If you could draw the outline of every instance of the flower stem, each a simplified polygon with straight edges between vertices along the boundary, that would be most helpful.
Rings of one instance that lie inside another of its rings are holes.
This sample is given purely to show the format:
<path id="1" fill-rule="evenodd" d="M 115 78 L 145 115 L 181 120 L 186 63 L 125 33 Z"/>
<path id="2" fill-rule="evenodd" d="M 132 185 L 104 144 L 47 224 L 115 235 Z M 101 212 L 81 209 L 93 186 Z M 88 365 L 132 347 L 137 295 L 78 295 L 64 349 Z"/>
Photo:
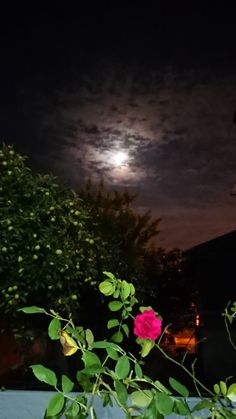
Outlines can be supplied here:
<path id="1" fill-rule="evenodd" d="M 214 396 L 214 393 L 208 388 L 198 379 L 196 378 L 195 374 L 191 373 L 185 365 L 184 365 L 168 355 L 157 343 L 156 345 L 155 345 L 160 352 L 161 352 L 164 357 L 179 367 L 184 371 L 192 378 L 193 382 L 197 383 L 200 387 L 212 396 Z"/>

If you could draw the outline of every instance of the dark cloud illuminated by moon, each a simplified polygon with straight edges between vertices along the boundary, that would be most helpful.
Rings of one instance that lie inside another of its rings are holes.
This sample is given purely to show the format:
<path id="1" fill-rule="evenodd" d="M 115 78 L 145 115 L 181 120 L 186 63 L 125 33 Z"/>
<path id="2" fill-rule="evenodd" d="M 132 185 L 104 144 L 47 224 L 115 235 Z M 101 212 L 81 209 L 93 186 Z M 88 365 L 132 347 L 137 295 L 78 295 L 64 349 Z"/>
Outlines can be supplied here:
<path id="1" fill-rule="evenodd" d="M 199 73 L 190 72 L 184 75 L 168 73 L 161 78 L 159 74 L 150 73 L 145 83 L 131 72 L 120 81 L 119 75 L 108 69 L 104 68 L 106 79 L 98 83 L 98 79 L 88 78 L 79 83 L 77 92 L 58 91 L 58 105 L 48 114 L 42 114 L 41 133 L 55 132 L 55 144 L 50 156 L 54 172 L 71 183 L 75 187 L 89 177 L 96 183 L 103 179 L 108 188 L 126 188 L 139 194 L 136 205 L 140 212 L 151 208 L 154 215 L 162 218 L 159 244 L 163 247 L 175 247 L 186 248 L 234 229 L 236 224 L 236 198 L 229 194 L 236 180 L 235 166 L 236 148 L 236 133 L 231 119 L 235 108 L 235 97 L 236 83 L 233 77 L 208 77 L 207 82 Z M 123 156 L 123 161 L 117 161 L 119 156 Z"/>

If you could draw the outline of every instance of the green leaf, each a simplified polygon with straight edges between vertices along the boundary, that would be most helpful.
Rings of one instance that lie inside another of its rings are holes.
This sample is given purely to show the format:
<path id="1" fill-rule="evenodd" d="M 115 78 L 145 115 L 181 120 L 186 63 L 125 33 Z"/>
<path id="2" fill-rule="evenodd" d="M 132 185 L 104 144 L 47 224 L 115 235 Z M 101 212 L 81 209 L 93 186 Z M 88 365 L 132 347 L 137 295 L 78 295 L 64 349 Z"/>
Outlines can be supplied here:
<path id="1" fill-rule="evenodd" d="M 173 412 L 174 412 L 182 416 L 186 416 L 189 415 L 189 409 L 187 405 L 186 407 L 186 404 L 180 399 L 175 399 L 175 403 L 173 408 Z"/>
<path id="2" fill-rule="evenodd" d="M 67 376 L 63 374 L 62 377 L 62 390 L 64 393 L 68 393 L 71 392 L 74 386 L 74 384 Z"/>
<path id="3" fill-rule="evenodd" d="M 116 333 L 112 335 L 111 339 L 115 342 L 120 343 L 123 341 L 123 335 L 121 331 L 120 331 L 116 332 Z"/>
<path id="4" fill-rule="evenodd" d="M 214 388 L 215 393 L 218 395 L 220 392 L 220 388 L 218 384 L 216 384 L 218 383 L 214 384 L 213 388 Z"/>
<path id="5" fill-rule="evenodd" d="M 140 306 L 139 309 L 142 313 L 143 312 L 147 310 L 152 310 L 152 307 L 150 306 Z"/>
<path id="6" fill-rule="evenodd" d="M 137 378 L 141 379 L 143 376 L 143 374 L 141 366 L 137 363 L 136 362 L 134 367 L 135 369 L 135 373 L 137 377 Z"/>
<path id="7" fill-rule="evenodd" d="M 83 327 L 79 327 L 73 328 L 72 327 L 67 325 L 65 331 L 73 338 L 78 342 L 82 343 L 82 345 L 85 345 L 86 341 L 85 339 L 86 333 L 87 332 L 83 330 Z"/>
<path id="8" fill-rule="evenodd" d="M 107 353 L 110 358 L 116 361 L 118 360 L 119 356 L 117 352 L 112 348 L 106 348 Z"/>
<path id="9" fill-rule="evenodd" d="M 121 309 L 123 305 L 123 303 L 119 301 L 114 301 L 116 300 L 112 301 L 108 304 L 109 309 L 112 311 L 117 311 Z"/>
<path id="10" fill-rule="evenodd" d="M 106 296 L 112 295 L 112 294 L 114 290 L 114 286 L 111 282 L 107 281 L 104 281 L 99 284 L 99 288 L 100 292 Z"/>
<path id="11" fill-rule="evenodd" d="M 89 347 L 92 347 L 93 346 L 94 338 L 92 331 L 90 329 L 86 329 L 85 334 L 86 340 Z"/>
<path id="12" fill-rule="evenodd" d="M 151 402 L 144 411 L 144 416 L 143 414 L 142 419 L 163 419 L 163 415 L 160 414 L 157 409 L 155 400 L 153 398 Z"/>
<path id="13" fill-rule="evenodd" d="M 62 410 L 64 406 L 65 400 L 63 394 L 59 393 L 56 393 L 49 401 L 47 408 L 47 416 L 55 416 L 59 414 Z"/>
<path id="14" fill-rule="evenodd" d="M 218 417 L 220 418 L 235 419 L 235 414 L 228 409 L 230 408 L 226 407 L 221 407 L 223 408 L 219 409 L 219 415 Z"/>
<path id="15" fill-rule="evenodd" d="M 226 395 L 227 393 L 227 387 L 225 382 L 224 381 L 220 381 L 220 388 L 222 395 Z"/>
<path id="16" fill-rule="evenodd" d="M 42 308 L 35 306 L 30 306 L 28 307 L 24 307 L 19 309 L 18 311 L 21 311 L 27 314 L 45 313 L 46 313 L 46 310 Z"/>
<path id="17" fill-rule="evenodd" d="M 131 395 L 131 398 L 132 404 L 138 407 L 147 407 L 150 403 L 153 397 L 153 394 L 151 390 L 136 390 L 138 391 L 134 391 Z"/>
<path id="18" fill-rule="evenodd" d="M 108 348 L 112 348 L 118 351 L 121 351 L 121 348 L 116 344 L 112 342 L 104 341 L 95 341 L 93 344 L 93 348 L 104 349 Z"/>
<path id="19" fill-rule="evenodd" d="M 155 381 L 154 383 L 155 385 L 158 389 L 158 390 L 167 394 L 171 394 L 171 393 L 160 381 L 156 380 Z"/>
<path id="20" fill-rule="evenodd" d="M 201 400 L 201 401 L 196 404 L 196 405 L 192 407 L 191 411 L 193 412 L 205 409 L 209 409 L 213 407 L 214 404 L 211 401 L 207 400 Z"/>
<path id="21" fill-rule="evenodd" d="M 122 324 L 122 328 L 126 336 L 129 337 L 129 329 L 127 325 L 128 324 Z"/>
<path id="22" fill-rule="evenodd" d="M 86 375 L 91 375 L 100 374 L 104 372 L 105 370 L 105 368 L 100 365 L 94 364 L 92 366 L 84 368 L 81 372 Z"/>
<path id="23" fill-rule="evenodd" d="M 129 375 L 130 369 L 130 362 L 127 356 L 126 355 L 122 355 L 118 360 L 115 367 L 115 372 L 118 379 L 124 379 Z"/>
<path id="24" fill-rule="evenodd" d="M 142 343 L 141 355 L 143 358 L 147 356 L 154 346 L 154 341 L 148 340 L 144 340 Z"/>
<path id="25" fill-rule="evenodd" d="M 175 379 L 172 377 L 169 378 L 169 383 L 174 390 L 182 396 L 185 397 L 189 397 L 189 392 L 187 388 Z"/>
<path id="26" fill-rule="evenodd" d="M 119 320 L 117 319 L 112 319 L 110 320 L 109 320 L 107 324 L 107 328 L 110 329 L 114 327 L 119 326 Z"/>
<path id="27" fill-rule="evenodd" d="M 117 394 L 117 397 L 120 403 L 124 405 L 126 402 L 128 398 L 128 394 L 126 388 L 123 383 L 122 384 L 119 380 L 115 380 L 114 383 L 115 390 Z"/>
<path id="28" fill-rule="evenodd" d="M 78 382 L 81 386 L 85 392 L 89 392 L 91 391 L 93 386 L 88 376 L 81 371 L 77 371 L 76 378 Z"/>
<path id="29" fill-rule="evenodd" d="M 130 285 L 124 280 L 123 279 L 121 286 L 121 297 L 124 302 L 128 297 L 130 294 Z"/>
<path id="30" fill-rule="evenodd" d="M 161 393 L 156 393 L 155 397 L 156 403 L 157 408 L 159 412 L 165 416 L 169 415 L 173 410 L 174 402 L 174 401 L 171 396 L 170 396 L 165 393 L 163 393 L 159 392 Z"/>
<path id="31" fill-rule="evenodd" d="M 114 275 L 115 274 L 110 273 L 112 272 L 103 271 L 103 274 L 109 278 L 109 279 L 114 280 L 116 279 Z"/>
<path id="32" fill-rule="evenodd" d="M 131 283 L 129 284 L 130 288 L 130 293 L 132 297 L 135 293 L 135 288 L 133 284 Z"/>
<path id="33" fill-rule="evenodd" d="M 132 381 L 130 382 L 129 383 L 129 387 L 133 389 L 139 390 L 139 386 L 137 382 Z"/>
<path id="34" fill-rule="evenodd" d="M 68 419 L 77 418 L 80 411 L 80 407 L 79 404 L 74 401 L 73 401 L 70 406 L 65 413 L 65 417 Z"/>
<path id="35" fill-rule="evenodd" d="M 236 402 L 236 383 L 232 383 L 229 387 L 227 392 L 227 396 L 232 402 Z"/>
<path id="36" fill-rule="evenodd" d="M 46 383 L 55 387 L 57 383 L 57 381 L 56 374 L 51 370 L 47 368 L 40 364 L 36 364 L 36 365 L 29 366 L 32 368 L 34 374 L 38 380 Z"/>
<path id="37" fill-rule="evenodd" d="M 48 329 L 48 334 L 51 339 L 54 340 L 60 339 L 59 330 L 61 330 L 61 323 L 58 318 L 53 318 L 49 324 Z"/>
<path id="38" fill-rule="evenodd" d="M 115 289 L 114 293 L 113 291 L 113 296 L 114 298 L 118 298 L 120 295 L 120 290 L 119 289 Z"/>
<path id="39" fill-rule="evenodd" d="M 84 362 L 85 368 L 86 368 L 90 367 L 94 365 L 98 365 L 101 366 L 101 362 L 98 356 L 94 353 L 90 351 L 87 351 L 83 353 L 82 358 Z"/>

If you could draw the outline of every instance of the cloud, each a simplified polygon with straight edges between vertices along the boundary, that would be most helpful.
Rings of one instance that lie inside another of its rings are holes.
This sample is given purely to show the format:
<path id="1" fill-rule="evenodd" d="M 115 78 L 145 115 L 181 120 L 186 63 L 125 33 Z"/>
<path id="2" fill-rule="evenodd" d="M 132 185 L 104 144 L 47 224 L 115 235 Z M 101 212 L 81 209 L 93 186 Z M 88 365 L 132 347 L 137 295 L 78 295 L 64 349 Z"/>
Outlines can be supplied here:
<path id="1" fill-rule="evenodd" d="M 31 148 L 31 155 L 42 164 L 72 186 L 78 187 L 88 176 L 98 183 L 102 177 L 109 187 L 127 187 L 139 193 L 138 205 L 152 210 L 168 222 L 172 228 L 165 227 L 165 234 L 174 237 L 174 232 L 181 234 L 178 225 L 185 226 L 186 238 L 196 232 L 192 224 L 200 231 L 200 223 L 212 232 L 233 227 L 235 219 L 232 208 L 234 204 L 230 193 L 236 181 L 235 165 L 236 147 L 236 133 L 232 121 L 236 105 L 235 100 L 236 82 L 232 76 L 212 77 L 209 72 L 206 78 L 201 72 L 178 73 L 171 71 L 162 74 L 158 71 L 145 69 L 146 73 L 137 70 L 113 65 L 105 67 L 101 66 L 95 77 L 91 73 L 78 75 L 78 82 L 74 81 L 74 89 L 70 91 L 58 91 L 53 105 L 47 98 L 35 100 L 34 111 L 28 113 L 34 117 L 34 130 L 29 132 L 34 135 L 37 141 Z M 196 222 L 195 218 L 196 210 L 201 214 L 211 214 L 213 206 L 227 216 L 227 221 L 222 221 L 220 216 L 215 217 L 222 227 L 215 230 L 210 224 L 210 220 Z M 112 155 L 119 151 L 126 151 L 130 158 L 121 168 L 111 164 Z"/>

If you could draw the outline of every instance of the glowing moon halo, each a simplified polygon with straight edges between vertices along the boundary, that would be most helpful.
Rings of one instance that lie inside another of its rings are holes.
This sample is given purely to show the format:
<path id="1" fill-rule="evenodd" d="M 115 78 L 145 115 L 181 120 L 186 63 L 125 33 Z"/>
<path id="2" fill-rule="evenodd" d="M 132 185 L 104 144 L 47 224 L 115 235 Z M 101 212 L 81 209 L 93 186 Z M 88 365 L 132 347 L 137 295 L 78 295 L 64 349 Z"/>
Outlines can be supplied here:
<path id="1" fill-rule="evenodd" d="M 112 163 L 116 166 L 118 167 L 123 165 L 127 162 L 128 158 L 128 154 L 122 151 L 117 151 L 119 152 L 114 152 L 113 156 L 112 157 Z"/>

